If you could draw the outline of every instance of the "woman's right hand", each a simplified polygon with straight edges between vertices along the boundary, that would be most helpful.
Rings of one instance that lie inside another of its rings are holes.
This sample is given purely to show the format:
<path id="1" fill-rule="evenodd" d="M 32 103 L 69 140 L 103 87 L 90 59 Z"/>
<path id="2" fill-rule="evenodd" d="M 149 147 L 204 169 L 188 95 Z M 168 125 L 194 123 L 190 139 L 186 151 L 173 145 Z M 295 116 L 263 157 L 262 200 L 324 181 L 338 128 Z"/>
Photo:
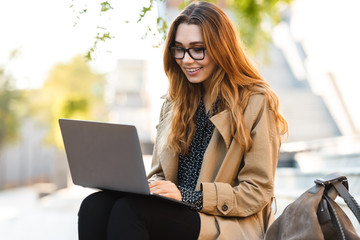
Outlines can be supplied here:
<path id="1" fill-rule="evenodd" d="M 156 194 L 181 201 L 182 199 L 181 193 L 180 191 L 175 184 L 170 181 L 160 180 L 152 182 L 149 183 L 150 192 L 153 194 Z"/>

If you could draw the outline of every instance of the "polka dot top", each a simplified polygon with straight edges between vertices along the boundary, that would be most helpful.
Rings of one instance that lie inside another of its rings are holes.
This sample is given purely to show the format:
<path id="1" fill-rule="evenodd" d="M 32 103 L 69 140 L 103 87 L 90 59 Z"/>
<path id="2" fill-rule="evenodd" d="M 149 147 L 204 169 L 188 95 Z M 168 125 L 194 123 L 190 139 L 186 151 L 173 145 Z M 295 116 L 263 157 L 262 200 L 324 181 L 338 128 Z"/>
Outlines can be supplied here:
<path id="1" fill-rule="evenodd" d="M 182 201 L 190 203 L 195 205 L 194 209 L 198 211 L 202 209 L 202 205 L 203 195 L 202 191 L 195 191 L 196 186 L 202 164 L 204 154 L 207 147 L 210 141 L 213 131 L 215 127 L 210 120 L 210 114 L 206 112 L 204 104 L 202 100 L 201 100 L 198 108 L 196 114 L 196 131 L 193 139 L 190 145 L 188 153 L 185 155 L 179 155 L 178 178 L 178 187 L 181 193 L 182 197 Z M 218 100 L 214 106 L 213 111 L 214 115 L 217 111 Z"/>

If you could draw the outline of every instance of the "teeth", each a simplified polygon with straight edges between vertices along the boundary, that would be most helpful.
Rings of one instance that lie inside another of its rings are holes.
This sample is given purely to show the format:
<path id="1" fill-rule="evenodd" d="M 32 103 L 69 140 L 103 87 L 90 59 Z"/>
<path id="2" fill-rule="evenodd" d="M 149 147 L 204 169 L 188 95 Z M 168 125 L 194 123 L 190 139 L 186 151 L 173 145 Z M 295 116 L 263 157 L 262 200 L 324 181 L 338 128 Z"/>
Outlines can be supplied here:
<path id="1" fill-rule="evenodd" d="M 186 71 L 193 72 L 194 72 L 200 69 L 201 67 L 193 69 L 189 69 Z"/>

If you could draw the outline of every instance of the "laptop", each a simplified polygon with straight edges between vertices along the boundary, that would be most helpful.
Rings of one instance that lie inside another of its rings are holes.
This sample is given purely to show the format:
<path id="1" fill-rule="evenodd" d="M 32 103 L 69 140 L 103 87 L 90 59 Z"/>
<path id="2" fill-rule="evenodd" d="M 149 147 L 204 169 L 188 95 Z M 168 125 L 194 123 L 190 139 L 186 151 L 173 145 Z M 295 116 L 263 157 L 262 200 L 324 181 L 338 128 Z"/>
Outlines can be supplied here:
<path id="1" fill-rule="evenodd" d="M 143 160 L 138 134 L 135 126 L 111 123 L 68 119 L 59 119 L 59 123 L 61 131 L 71 176 L 74 184 L 86 187 L 105 190 L 112 190 L 151 196 L 169 200 L 181 204 L 194 207 L 192 204 L 150 193 Z"/>

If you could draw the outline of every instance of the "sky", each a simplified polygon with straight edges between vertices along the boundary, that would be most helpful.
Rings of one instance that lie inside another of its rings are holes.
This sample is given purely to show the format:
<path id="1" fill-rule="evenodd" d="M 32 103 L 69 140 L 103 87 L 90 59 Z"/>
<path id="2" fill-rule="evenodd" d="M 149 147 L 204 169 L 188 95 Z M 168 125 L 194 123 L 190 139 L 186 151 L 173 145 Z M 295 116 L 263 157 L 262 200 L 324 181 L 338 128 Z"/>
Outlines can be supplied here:
<path id="1" fill-rule="evenodd" d="M 14 0 L 8 1 L 0 0 L 0 65 L 6 64 L 11 73 L 17 80 L 17 87 L 22 88 L 40 88 L 46 77 L 48 72 L 54 64 L 68 61 L 77 54 L 85 54 L 92 45 L 97 32 L 96 26 L 105 26 L 115 38 L 106 42 L 98 47 L 99 52 L 95 61 L 91 62 L 98 71 L 107 72 L 112 68 L 116 58 L 146 58 L 152 45 L 158 41 L 156 37 L 151 39 L 141 40 L 143 34 L 147 25 L 152 26 L 156 10 L 146 18 L 151 22 L 136 24 L 142 6 L 147 6 L 148 1 L 144 0 L 130 1 L 123 0 L 111 2 L 114 9 L 100 16 L 100 1 L 68 0 L 31 0 Z M 19 53 L 18 57 L 9 64 L 8 60 L 11 51 L 16 49 Z M 86 13 L 81 15 L 76 13 L 85 8 L 89 9 Z M 80 15 L 80 21 L 76 17 Z"/>

